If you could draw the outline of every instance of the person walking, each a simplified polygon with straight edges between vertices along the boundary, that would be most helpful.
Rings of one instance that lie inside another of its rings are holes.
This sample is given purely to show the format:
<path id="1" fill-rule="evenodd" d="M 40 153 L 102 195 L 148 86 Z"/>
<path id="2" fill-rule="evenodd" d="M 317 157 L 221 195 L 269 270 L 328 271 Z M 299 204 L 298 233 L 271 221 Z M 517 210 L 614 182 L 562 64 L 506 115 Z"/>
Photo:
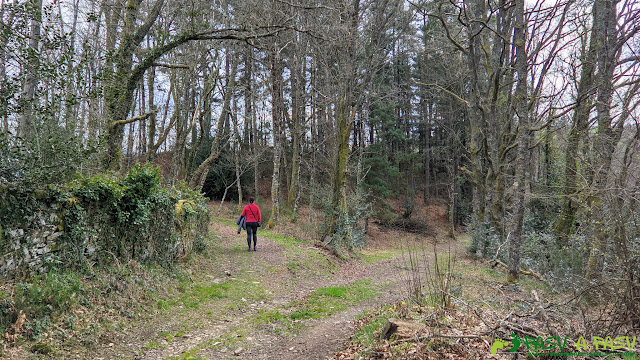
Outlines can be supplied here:
<path id="1" fill-rule="evenodd" d="M 245 206 L 242 212 L 241 216 L 244 216 L 246 220 L 246 227 L 247 235 L 248 251 L 251 251 L 251 241 L 253 237 L 253 250 L 256 251 L 257 237 L 257 228 L 261 226 L 261 213 L 260 209 L 258 205 L 254 204 L 255 199 L 251 196 L 249 199 L 249 204 Z"/>

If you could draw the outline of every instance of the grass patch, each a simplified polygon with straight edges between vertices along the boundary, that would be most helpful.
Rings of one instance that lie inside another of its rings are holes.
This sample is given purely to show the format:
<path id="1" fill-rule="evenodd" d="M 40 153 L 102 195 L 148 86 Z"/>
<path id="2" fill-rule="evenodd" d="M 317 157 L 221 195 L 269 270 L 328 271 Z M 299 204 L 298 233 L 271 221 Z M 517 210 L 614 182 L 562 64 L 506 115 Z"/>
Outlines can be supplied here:
<path id="1" fill-rule="evenodd" d="M 223 225 L 235 227 L 237 228 L 238 225 L 236 224 L 235 220 L 225 218 L 213 217 L 210 220 L 210 222 Z"/>
<path id="2" fill-rule="evenodd" d="M 182 282 L 179 286 L 184 290 L 179 296 L 156 301 L 158 309 L 169 309 L 181 305 L 188 309 L 197 309 L 202 305 L 216 300 L 223 299 L 238 300 L 242 298 L 255 301 L 267 298 L 267 291 L 254 280 L 250 279 L 244 280 L 236 279 L 232 279 L 221 283 L 208 284 L 204 283 L 198 283 L 194 284 Z"/>
<path id="3" fill-rule="evenodd" d="M 75 330 L 77 320 L 75 316 L 68 313 L 73 308 L 82 306 L 91 307 L 90 296 L 92 292 L 92 287 L 86 287 L 80 273 L 69 271 L 61 271 L 53 270 L 47 274 L 34 276 L 16 284 L 10 297 L 6 291 L 0 292 L 0 334 L 14 324 L 18 318 L 19 312 L 23 311 L 29 321 L 25 323 L 23 335 L 29 340 L 38 340 L 42 334 L 46 332 L 52 324 L 57 322 L 60 326 L 72 331 Z M 38 348 L 38 352 L 43 353 L 45 349 Z"/>
<path id="4" fill-rule="evenodd" d="M 379 338 L 387 322 L 388 315 L 386 310 L 382 310 L 372 313 L 363 313 L 356 317 L 356 320 L 364 320 L 365 325 L 359 327 L 352 337 L 353 341 L 367 348 L 373 345 Z"/>
<path id="5" fill-rule="evenodd" d="M 290 317 L 295 320 L 318 318 L 331 315 L 347 308 L 351 305 L 375 296 L 377 293 L 373 288 L 370 280 L 360 280 L 346 286 L 336 286 L 320 288 L 315 291 L 308 297 L 302 306 L 292 312 Z"/>
<path id="6" fill-rule="evenodd" d="M 287 247 L 298 244 L 305 243 L 307 241 L 297 238 L 287 237 L 281 234 L 275 232 L 271 230 L 263 230 L 261 228 L 258 232 L 258 235 L 262 234 L 266 237 L 272 240 L 282 246 Z"/>
<path id="7" fill-rule="evenodd" d="M 278 310 L 269 310 L 267 311 L 263 311 L 258 314 L 254 319 L 255 322 L 259 324 L 268 324 L 276 322 L 283 322 L 287 320 L 288 316 L 284 315 Z"/>
<path id="8" fill-rule="evenodd" d="M 351 306 L 359 302 L 376 296 L 377 292 L 370 280 L 360 280 L 344 286 L 335 286 L 319 288 L 302 301 L 292 301 L 289 305 L 275 309 L 262 311 L 252 319 L 254 323 L 260 325 L 268 325 L 270 328 L 268 330 L 278 334 L 294 331 L 301 326 L 300 321 L 310 319 L 317 319 L 330 316 Z"/>
<path id="9" fill-rule="evenodd" d="M 159 336 L 162 338 L 169 344 L 173 341 L 174 337 L 173 335 L 166 331 L 163 331 L 159 333 Z"/>
<path id="10" fill-rule="evenodd" d="M 158 342 L 148 342 L 150 343 L 145 343 L 145 348 L 151 350 L 151 349 L 155 349 L 165 347 L 165 345 L 161 344 Z"/>
<path id="11" fill-rule="evenodd" d="M 361 253 L 361 259 L 360 261 L 366 264 L 371 264 L 380 262 L 386 260 L 392 259 L 400 255 L 400 251 L 393 249 L 387 250 L 378 250 L 374 251 L 368 250 L 363 250 Z"/>
<path id="12" fill-rule="evenodd" d="M 198 353 L 207 348 L 218 350 L 229 348 L 237 343 L 246 341 L 247 330 L 245 329 L 236 327 L 231 329 L 229 332 L 219 338 L 207 340 L 200 343 L 177 357 L 171 358 L 178 360 L 189 360 L 204 359 L 204 358 L 196 356 Z"/>
<path id="13" fill-rule="evenodd" d="M 295 273 L 298 268 L 298 265 L 294 262 L 291 262 L 287 263 L 287 269 L 293 273 Z"/>

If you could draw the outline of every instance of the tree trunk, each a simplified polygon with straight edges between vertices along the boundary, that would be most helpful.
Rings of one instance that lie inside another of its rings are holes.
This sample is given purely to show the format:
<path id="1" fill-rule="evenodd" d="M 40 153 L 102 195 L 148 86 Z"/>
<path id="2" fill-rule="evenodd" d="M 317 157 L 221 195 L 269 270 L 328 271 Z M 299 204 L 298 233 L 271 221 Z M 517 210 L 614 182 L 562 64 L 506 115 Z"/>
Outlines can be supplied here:
<path id="1" fill-rule="evenodd" d="M 292 76 L 292 127 L 291 127 L 292 141 L 291 179 L 288 194 L 287 205 L 291 208 L 295 208 L 299 190 L 299 186 L 300 150 L 300 130 L 304 117 L 304 100 L 303 93 L 304 83 L 301 56 L 299 46 L 296 46 L 296 51 L 293 63 Z M 297 215 L 294 211 L 293 220 L 295 221 Z"/>
<path id="2" fill-rule="evenodd" d="M 353 0 L 352 8 L 348 14 L 349 28 L 349 38 L 346 45 L 346 53 L 344 59 L 344 70 L 345 75 L 340 86 L 339 98 L 335 107 L 335 115 L 336 149 L 337 149 L 332 188 L 331 215 L 329 220 L 328 235 L 333 236 L 336 230 L 337 221 L 339 216 L 346 211 L 346 194 L 345 183 L 346 171 L 349 149 L 349 137 L 356 110 L 353 104 L 356 78 L 357 74 L 355 65 L 356 57 L 356 40 L 358 36 L 358 22 L 360 11 L 360 0 Z"/>
<path id="3" fill-rule="evenodd" d="M 283 70 L 283 66 L 278 47 L 276 43 L 272 52 L 271 57 L 272 104 L 272 122 L 274 134 L 273 137 L 273 170 L 271 192 L 272 203 L 271 216 L 268 222 L 268 228 L 272 228 L 277 224 L 279 215 L 280 205 L 280 173 L 282 149 L 282 128 L 284 125 L 284 108 L 282 88 L 283 78 L 282 80 Z"/>
<path id="4" fill-rule="evenodd" d="M 244 58 L 245 62 L 244 69 L 245 73 L 244 96 L 245 123 L 249 124 L 250 128 L 249 138 L 249 142 L 252 158 L 254 181 L 253 187 L 254 185 L 253 195 L 257 203 L 259 196 L 259 164 L 257 150 L 257 125 L 254 113 L 253 103 L 254 99 L 252 85 L 253 63 L 253 48 L 247 44 L 245 48 Z"/>
<path id="5" fill-rule="evenodd" d="M 355 111 L 355 109 L 348 108 L 345 100 L 341 99 L 337 105 L 336 118 L 337 152 L 334 176 L 332 199 L 331 205 L 333 210 L 331 215 L 329 231 L 329 235 L 333 235 L 336 229 L 335 227 L 337 219 L 340 213 L 346 211 L 346 195 L 345 182 L 346 168 L 348 157 L 349 147 L 348 143 L 351 125 Z"/>
<path id="6" fill-rule="evenodd" d="M 220 154 L 220 145 L 224 137 L 228 134 L 225 130 L 225 124 L 228 124 L 228 119 L 231 111 L 230 106 L 231 97 L 234 91 L 235 85 L 235 79 L 237 68 L 237 64 L 234 56 L 233 58 L 230 73 L 227 74 L 227 85 L 225 88 L 222 110 L 216 126 L 216 133 L 210 149 L 209 155 L 198 167 L 192 176 L 189 182 L 189 186 L 195 189 L 202 190 L 203 186 L 212 164 L 217 159 Z"/>
<path id="7" fill-rule="evenodd" d="M 597 94 L 596 108 L 597 116 L 597 131 L 594 141 L 594 160 L 593 167 L 595 171 L 592 189 L 592 224 L 595 236 L 592 242 L 586 270 L 586 279 L 591 280 L 597 279 L 600 275 L 608 245 L 607 241 L 612 235 L 613 229 L 609 217 L 612 209 L 606 205 L 608 176 L 616 142 L 612 126 L 611 109 L 611 104 L 613 93 L 613 75 L 617 60 L 617 52 L 616 48 L 617 38 L 616 25 L 617 19 L 616 2 L 612 0 L 601 0 L 593 3 L 599 7 L 594 10 L 594 23 L 596 48 L 598 72 L 596 76 Z"/>
<path id="8" fill-rule="evenodd" d="M 22 113 L 19 120 L 18 131 L 18 136 L 28 140 L 33 137 L 32 126 L 33 128 L 33 103 L 36 90 L 38 86 L 39 78 L 39 59 L 40 55 L 39 50 L 42 20 L 42 8 L 43 4 L 42 0 L 35 0 L 34 12 L 30 21 L 30 33 L 28 45 L 28 54 L 27 63 L 25 69 L 26 76 L 23 85 L 21 99 L 22 109 Z"/>
<path id="9" fill-rule="evenodd" d="M 486 141 L 484 128 L 485 120 L 485 110 L 482 105 L 479 72 L 482 66 L 480 62 L 482 47 L 480 35 L 481 30 L 481 25 L 475 22 L 471 22 L 469 30 L 470 35 L 468 53 L 468 65 L 471 72 L 470 81 L 469 138 L 469 153 L 471 169 L 471 174 L 470 178 L 473 184 L 473 212 L 480 223 L 486 222 L 486 196 L 487 190 L 485 181 L 486 177 L 486 171 L 485 162 L 483 158 L 486 151 Z M 483 17 L 485 12 L 483 0 L 477 3 L 471 2 L 470 5 L 472 16 L 477 17 Z"/>
<path id="10" fill-rule="evenodd" d="M 555 225 L 555 233 L 559 245 L 565 246 L 574 228 L 576 213 L 579 207 L 579 203 L 577 200 L 577 164 L 580 139 L 585 137 L 588 128 L 589 116 L 592 104 L 590 100 L 592 91 L 594 71 L 595 69 L 595 52 L 596 42 L 594 38 L 595 32 L 593 32 L 589 41 L 589 48 L 585 49 L 582 58 L 582 68 L 581 77 L 578 85 L 576 101 L 576 107 L 574 111 L 573 119 L 565 153 L 564 188 L 561 213 Z M 593 8 L 594 16 L 598 6 L 594 3 Z"/>
<path id="11" fill-rule="evenodd" d="M 530 137 L 531 131 L 529 127 L 528 110 L 528 83 L 527 78 L 528 70 L 526 46 L 526 23 L 524 11 L 524 0 L 516 0 L 514 14 L 515 19 L 514 32 L 514 38 L 516 57 L 515 67 L 517 72 L 518 77 L 514 97 L 514 102 L 518 123 L 520 140 L 518 146 L 517 171 L 516 175 L 515 194 L 516 198 L 514 206 L 515 218 L 515 225 L 509 246 L 509 263 L 508 282 L 515 282 L 519 278 L 520 270 L 520 248 L 523 241 L 523 226 L 524 214 L 526 209 L 525 186 L 527 179 L 527 175 Z"/>
<path id="12" fill-rule="evenodd" d="M 425 95 L 423 95 L 422 104 L 421 109 L 423 113 L 423 120 L 425 132 L 424 137 L 424 176 L 425 182 L 423 198 L 424 204 L 425 206 L 429 205 L 430 201 L 430 195 L 431 185 L 430 181 L 431 165 L 430 167 L 431 159 L 431 146 L 430 142 L 431 138 L 431 112 L 429 111 L 430 107 Z"/>
<path id="13" fill-rule="evenodd" d="M 234 154 L 236 182 L 238 195 L 238 212 L 242 212 L 243 197 L 241 180 L 241 176 L 240 153 L 242 148 L 240 142 L 241 139 L 239 134 L 239 130 L 237 112 L 237 106 L 235 97 L 233 97 L 233 105 L 232 118 L 233 122 L 235 139 L 234 144 Z"/>
<path id="14" fill-rule="evenodd" d="M 155 156 L 155 151 L 156 123 L 156 113 L 153 113 L 149 118 L 147 141 L 148 143 L 146 147 L 147 151 L 147 160 L 152 162 Z M 148 107 L 151 111 L 155 111 L 155 96 L 154 98 L 155 90 L 155 69 L 153 66 L 147 74 L 148 78 L 147 88 L 148 90 Z"/>

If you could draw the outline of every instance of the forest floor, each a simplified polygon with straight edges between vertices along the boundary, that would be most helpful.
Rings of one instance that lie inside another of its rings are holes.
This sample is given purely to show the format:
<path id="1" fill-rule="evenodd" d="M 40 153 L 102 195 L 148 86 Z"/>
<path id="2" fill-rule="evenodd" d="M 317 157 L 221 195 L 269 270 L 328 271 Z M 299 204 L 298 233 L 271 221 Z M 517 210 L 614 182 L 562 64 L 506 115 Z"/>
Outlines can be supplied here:
<path id="1" fill-rule="evenodd" d="M 418 276 L 423 276 L 431 266 L 435 250 L 441 259 L 455 258 L 455 282 L 448 289 L 456 294 L 469 293 L 468 302 L 481 303 L 483 316 L 460 305 L 457 314 L 438 312 L 438 322 L 450 322 L 442 328 L 481 328 L 480 320 L 503 314 L 531 303 L 529 292 L 535 288 L 543 297 L 548 293 L 543 284 L 525 279 L 519 288 L 505 284 L 503 274 L 485 265 L 480 265 L 466 255 L 467 239 L 451 240 L 448 227 L 438 209 L 434 209 L 429 222 L 433 227 L 430 236 L 421 236 L 398 229 L 384 229 L 373 224 L 366 247 L 348 259 L 340 258 L 295 234 L 305 230 L 299 226 L 295 230 L 278 232 L 259 229 L 258 251 L 248 253 L 244 233 L 237 235 L 235 223 L 226 216 L 212 219 L 210 226 L 211 242 L 207 249 L 170 270 L 148 268 L 132 263 L 123 265 L 115 274 L 105 273 L 108 287 L 117 290 L 98 300 L 100 292 L 94 293 L 93 306 L 79 307 L 73 310 L 76 319 L 71 331 L 61 326 L 44 334 L 38 342 L 6 349 L 1 355 L 8 359 L 43 358 L 87 359 L 301 359 L 414 358 L 406 355 L 417 351 L 403 343 L 377 342 L 387 317 L 407 318 L 419 308 L 405 301 Z M 479 337 L 469 339 L 466 349 L 447 349 L 448 358 L 488 358 L 491 336 Z M 404 355 L 394 356 L 399 344 Z"/>

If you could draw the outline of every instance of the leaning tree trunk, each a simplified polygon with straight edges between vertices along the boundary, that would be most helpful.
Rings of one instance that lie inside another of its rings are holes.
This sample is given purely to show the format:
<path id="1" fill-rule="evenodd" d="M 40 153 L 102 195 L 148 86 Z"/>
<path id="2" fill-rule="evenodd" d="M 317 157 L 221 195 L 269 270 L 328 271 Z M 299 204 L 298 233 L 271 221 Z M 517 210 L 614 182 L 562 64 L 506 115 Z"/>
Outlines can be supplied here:
<path id="1" fill-rule="evenodd" d="M 584 138 L 588 125 L 589 117 L 591 106 L 590 95 L 592 91 L 594 71 L 595 69 L 595 48 L 596 42 L 592 34 L 588 49 L 582 58 L 582 72 L 578 87 L 576 101 L 576 106 L 573 117 L 573 123 L 570 131 L 565 154 L 565 165 L 564 194 L 561 213 L 556 223 L 554 228 L 559 245 L 563 246 L 567 244 L 568 238 L 573 231 L 575 222 L 576 213 L 580 204 L 576 199 L 578 190 L 577 185 L 577 157 L 580 139 Z M 593 10 L 597 10 L 597 6 L 594 2 Z"/>
<path id="2" fill-rule="evenodd" d="M 231 111 L 230 106 L 231 97 L 234 91 L 235 85 L 235 79 L 237 68 L 237 64 L 235 60 L 232 60 L 231 70 L 229 74 L 227 74 L 227 84 L 225 90 L 222 110 L 216 126 L 216 133 L 212 143 L 208 157 L 200 164 L 191 177 L 189 184 L 190 187 L 196 189 L 201 190 L 205 182 L 206 178 L 213 163 L 220 155 L 220 145 L 224 137 L 228 134 L 225 130 L 225 122 L 226 124 Z"/>

